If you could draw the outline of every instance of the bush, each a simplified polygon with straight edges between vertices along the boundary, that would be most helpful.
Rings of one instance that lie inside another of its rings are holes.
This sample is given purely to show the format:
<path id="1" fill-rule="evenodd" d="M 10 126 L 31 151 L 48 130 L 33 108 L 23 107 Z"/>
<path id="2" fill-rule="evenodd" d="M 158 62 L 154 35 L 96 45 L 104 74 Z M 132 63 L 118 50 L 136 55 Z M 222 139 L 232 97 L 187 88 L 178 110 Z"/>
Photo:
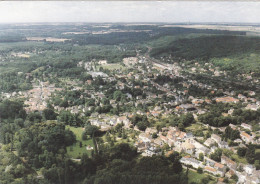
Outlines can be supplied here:
<path id="1" fill-rule="evenodd" d="M 200 166 L 197 170 L 197 171 L 199 174 L 203 173 L 202 167 L 201 169 Z"/>

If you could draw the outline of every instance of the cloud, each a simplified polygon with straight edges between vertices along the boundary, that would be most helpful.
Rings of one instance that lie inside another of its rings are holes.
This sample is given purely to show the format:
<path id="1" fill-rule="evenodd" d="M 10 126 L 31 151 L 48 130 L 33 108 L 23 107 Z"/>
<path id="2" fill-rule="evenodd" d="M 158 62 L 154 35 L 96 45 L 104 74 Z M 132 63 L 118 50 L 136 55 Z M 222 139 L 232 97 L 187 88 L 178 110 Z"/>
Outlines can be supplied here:
<path id="1" fill-rule="evenodd" d="M 93 1 L 17 1 L 15 2 L 11 1 L 7 2 L 3 0 L 0 4 L 0 22 L 4 23 L 21 22 L 189 22 L 260 22 L 260 2 L 217 2 L 175 1 Z"/>

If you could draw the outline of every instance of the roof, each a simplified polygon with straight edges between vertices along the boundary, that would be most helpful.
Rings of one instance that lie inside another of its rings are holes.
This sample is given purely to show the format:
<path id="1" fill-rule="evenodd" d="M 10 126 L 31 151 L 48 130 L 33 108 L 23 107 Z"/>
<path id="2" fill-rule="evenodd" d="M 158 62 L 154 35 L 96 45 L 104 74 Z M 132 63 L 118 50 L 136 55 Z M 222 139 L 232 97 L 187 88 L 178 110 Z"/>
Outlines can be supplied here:
<path id="1" fill-rule="evenodd" d="M 182 144 L 182 148 L 183 147 L 186 149 L 194 149 L 196 147 L 194 145 L 188 142 L 186 142 Z"/>
<path id="2" fill-rule="evenodd" d="M 252 137 L 250 135 L 245 132 L 243 132 L 242 131 L 241 136 L 247 137 L 245 138 L 249 139 Z"/>
<path id="3" fill-rule="evenodd" d="M 215 165 L 213 166 L 220 168 L 224 168 L 224 165 L 219 163 L 215 163 Z"/>
<path id="4" fill-rule="evenodd" d="M 205 165 L 204 170 L 212 172 L 216 172 L 216 169 L 213 168 L 208 166 L 206 166 Z"/>
<path id="5" fill-rule="evenodd" d="M 239 100 L 235 98 L 231 97 L 222 97 L 220 98 L 216 98 L 216 102 L 238 102 Z"/>

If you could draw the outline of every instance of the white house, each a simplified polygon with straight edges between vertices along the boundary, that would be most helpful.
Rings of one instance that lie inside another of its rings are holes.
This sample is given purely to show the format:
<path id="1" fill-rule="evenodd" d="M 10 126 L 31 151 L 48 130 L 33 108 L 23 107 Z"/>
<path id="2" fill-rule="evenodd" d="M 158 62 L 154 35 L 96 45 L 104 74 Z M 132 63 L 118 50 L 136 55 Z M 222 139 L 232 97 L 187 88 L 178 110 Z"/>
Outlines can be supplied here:
<path id="1" fill-rule="evenodd" d="M 247 165 L 243 167 L 245 168 L 244 169 L 247 174 L 251 175 L 256 169 L 253 165 Z"/>
<path id="2" fill-rule="evenodd" d="M 248 124 L 244 123 L 242 123 L 241 126 L 242 127 L 249 130 L 252 130 L 252 126 Z"/>
<path id="3" fill-rule="evenodd" d="M 187 165 L 193 165 L 191 166 L 197 169 L 200 167 L 202 168 L 205 166 L 202 164 L 203 163 L 195 159 L 190 157 L 191 158 L 187 157 L 182 157 L 180 160 L 181 163 Z"/>
<path id="4" fill-rule="evenodd" d="M 141 133 L 139 136 L 139 140 L 140 139 L 144 142 L 146 143 L 151 142 L 152 139 L 151 136 L 145 133 Z"/>

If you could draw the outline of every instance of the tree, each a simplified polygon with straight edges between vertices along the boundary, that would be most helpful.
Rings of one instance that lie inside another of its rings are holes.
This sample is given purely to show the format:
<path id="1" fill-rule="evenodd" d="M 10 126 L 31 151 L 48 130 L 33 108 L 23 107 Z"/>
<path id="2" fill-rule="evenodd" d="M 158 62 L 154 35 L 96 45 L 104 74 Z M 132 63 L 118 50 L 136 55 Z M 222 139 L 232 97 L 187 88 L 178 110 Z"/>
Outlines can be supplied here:
<path id="1" fill-rule="evenodd" d="M 260 160 L 255 160 L 254 164 L 256 168 L 256 170 L 259 170 L 260 168 Z"/>
<path id="2" fill-rule="evenodd" d="M 243 147 L 239 147 L 237 151 L 237 153 L 240 157 L 244 157 L 247 151 L 247 148 Z"/>
<path id="3" fill-rule="evenodd" d="M 199 174 L 203 173 L 203 170 L 200 166 L 197 170 L 197 171 Z"/>
<path id="4" fill-rule="evenodd" d="M 144 122 L 138 122 L 137 125 L 138 129 L 142 131 L 146 131 L 145 130 L 147 127 L 146 123 Z"/>
<path id="5" fill-rule="evenodd" d="M 248 163 L 253 164 L 255 160 L 255 146 L 251 144 L 248 146 L 248 148 L 246 152 L 245 156 L 248 162 Z"/>
<path id="6" fill-rule="evenodd" d="M 199 159 L 200 161 L 204 161 L 204 157 L 203 153 L 200 153 L 199 155 Z"/>
<path id="7" fill-rule="evenodd" d="M 215 152 L 210 155 L 210 158 L 218 162 L 222 161 L 221 160 L 222 150 L 221 149 L 217 149 Z"/>
<path id="8" fill-rule="evenodd" d="M 158 137 L 157 133 L 153 133 L 152 136 L 153 139 L 156 139 Z"/>
<path id="9" fill-rule="evenodd" d="M 99 129 L 97 126 L 93 125 L 87 124 L 85 128 L 85 131 L 82 133 L 88 135 L 91 137 L 92 137 L 93 143 L 94 143 L 95 153 L 98 154 L 98 150 L 97 143 L 95 138 L 95 134 Z"/>
<path id="10" fill-rule="evenodd" d="M 170 160 L 172 164 L 172 168 L 175 173 L 180 173 L 182 170 L 182 164 L 180 162 L 181 157 L 178 152 L 174 151 L 176 152 L 174 152 L 170 155 L 169 156 L 169 160 Z"/>
<path id="11" fill-rule="evenodd" d="M 57 116 L 57 115 L 54 111 L 53 109 L 48 108 L 43 110 L 43 114 L 46 120 L 56 120 Z"/>

